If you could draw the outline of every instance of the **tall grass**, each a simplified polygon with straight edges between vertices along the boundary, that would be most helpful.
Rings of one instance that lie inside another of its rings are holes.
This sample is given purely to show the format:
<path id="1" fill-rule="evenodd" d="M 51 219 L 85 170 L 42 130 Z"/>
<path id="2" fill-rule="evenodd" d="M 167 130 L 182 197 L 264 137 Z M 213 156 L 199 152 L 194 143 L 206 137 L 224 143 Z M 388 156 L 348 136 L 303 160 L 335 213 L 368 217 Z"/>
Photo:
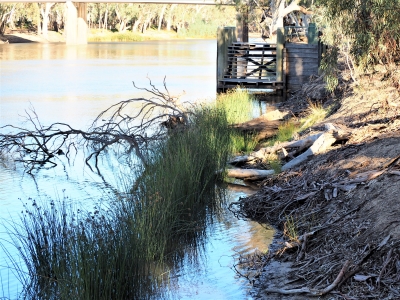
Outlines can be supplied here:
<path id="1" fill-rule="evenodd" d="M 76 211 L 62 202 L 52 202 L 48 205 L 33 203 L 31 207 L 26 207 L 20 222 L 10 223 L 8 227 L 12 242 L 18 252 L 23 265 L 17 260 L 12 261 L 24 288 L 24 297 L 39 299 L 150 299 L 162 293 L 163 274 L 172 266 L 181 259 L 185 249 L 197 246 L 204 236 L 207 222 L 211 212 L 219 205 L 214 190 L 217 170 L 223 169 L 231 149 L 230 130 L 228 124 L 226 110 L 219 108 L 204 107 L 195 111 L 187 128 L 181 131 L 172 131 L 168 139 L 163 142 L 153 146 L 147 155 L 148 161 L 146 168 L 132 166 L 132 172 L 136 174 L 136 181 L 124 195 L 109 202 L 107 210 L 98 209 L 93 212 Z"/>
<path id="2" fill-rule="evenodd" d="M 302 118 L 297 122 L 290 120 L 282 124 L 278 127 L 278 131 L 275 137 L 268 141 L 268 145 L 272 145 L 277 142 L 283 142 L 291 140 L 294 136 L 294 135 L 311 127 L 321 121 L 327 116 L 329 112 L 329 108 L 327 109 L 323 108 L 321 104 L 315 103 L 310 102 L 309 105 L 306 116 Z"/>
<path id="3" fill-rule="evenodd" d="M 238 89 L 230 90 L 228 92 L 218 95 L 216 101 L 217 108 L 225 110 L 227 116 L 227 120 L 229 124 L 242 123 L 248 121 L 252 118 L 252 114 L 254 98 L 244 89 L 236 88 Z"/>
<path id="4" fill-rule="evenodd" d="M 190 24 L 188 28 L 182 28 L 178 33 L 178 37 L 191 38 L 215 38 L 219 24 L 214 22 L 205 22 L 201 17 L 197 17 L 194 21 L 194 22 Z"/>
<path id="5" fill-rule="evenodd" d="M 300 120 L 301 126 L 300 130 L 304 130 L 323 120 L 328 114 L 329 112 L 329 107 L 328 109 L 324 109 L 320 103 L 315 103 L 309 102 L 308 112 L 306 117 Z"/>
<path id="6" fill-rule="evenodd" d="M 252 117 L 253 108 L 255 99 L 245 90 L 239 88 L 231 90 L 226 93 L 218 95 L 216 102 L 218 108 L 222 109 L 226 112 L 227 116 L 227 120 L 230 125 L 237 123 L 242 123 L 250 120 Z M 231 133 L 231 137 L 232 153 L 246 153 L 252 151 L 256 146 L 258 142 L 255 134 L 248 133 L 244 134 L 240 132 L 233 129 Z"/>

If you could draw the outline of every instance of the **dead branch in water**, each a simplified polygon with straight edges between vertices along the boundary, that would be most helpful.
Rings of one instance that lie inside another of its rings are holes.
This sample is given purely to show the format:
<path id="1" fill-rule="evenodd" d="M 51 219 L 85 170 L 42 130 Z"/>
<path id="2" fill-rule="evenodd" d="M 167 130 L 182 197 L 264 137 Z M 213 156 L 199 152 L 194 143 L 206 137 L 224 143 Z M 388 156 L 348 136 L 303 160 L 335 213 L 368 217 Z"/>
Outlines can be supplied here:
<path id="1" fill-rule="evenodd" d="M 150 82 L 150 88 L 139 88 L 133 83 L 135 88 L 148 92 L 152 96 L 148 98 L 134 98 L 119 102 L 101 112 L 86 131 L 74 128 L 67 124 L 57 122 L 45 127 L 41 122 L 35 111 L 27 112 L 27 121 L 31 128 L 24 128 L 12 125 L 6 125 L 0 128 L 2 132 L 8 129 L 9 133 L 0 133 L 0 153 L 12 154 L 15 161 L 22 162 L 27 172 L 31 174 L 33 170 L 48 166 L 53 167 L 57 165 L 56 158 L 60 155 L 64 155 L 69 159 L 73 152 L 84 146 L 90 151 L 85 160 L 87 165 L 92 169 L 91 162 L 94 158 L 94 166 L 98 173 L 98 157 L 111 147 L 120 154 L 129 154 L 133 151 L 145 166 L 146 160 L 144 154 L 150 144 L 165 138 L 167 121 L 173 118 L 184 124 L 188 123 L 187 115 L 179 102 L 179 98 L 171 95 L 168 90 L 164 79 L 164 87 L 165 91 L 161 91 Z"/>

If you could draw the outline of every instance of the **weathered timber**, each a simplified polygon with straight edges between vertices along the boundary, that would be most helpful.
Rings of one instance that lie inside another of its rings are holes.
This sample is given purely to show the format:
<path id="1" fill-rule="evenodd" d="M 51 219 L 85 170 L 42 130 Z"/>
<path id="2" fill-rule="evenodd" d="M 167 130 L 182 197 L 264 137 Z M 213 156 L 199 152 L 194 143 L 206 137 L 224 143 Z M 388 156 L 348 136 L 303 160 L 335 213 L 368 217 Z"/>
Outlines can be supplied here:
<path id="1" fill-rule="evenodd" d="M 237 168 L 233 169 L 227 169 L 226 176 L 233 178 L 242 179 L 246 179 L 257 180 L 265 178 L 274 174 L 276 172 L 273 170 L 268 170 L 248 169 L 242 169 Z"/>
<path id="2" fill-rule="evenodd" d="M 255 43 L 249 43 L 235 42 L 227 48 L 227 66 L 223 78 L 218 78 L 217 90 L 222 91 L 239 86 L 246 88 L 254 88 L 278 90 L 282 90 L 284 87 L 284 82 L 276 80 L 276 70 L 277 66 L 276 55 L 277 44 Z"/>
<path id="3" fill-rule="evenodd" d="M 287 62 L 286 60 L 287 67 L 286 82 L 288 90 L 295 90 L 300 89 L 303 84 L 309 81 L 310 76 L 314 75 L 318 75 L 319 57 L 319 47 L 318 45 L 287 43 L 286 42 L 285 46 L 287 53 Z"/>

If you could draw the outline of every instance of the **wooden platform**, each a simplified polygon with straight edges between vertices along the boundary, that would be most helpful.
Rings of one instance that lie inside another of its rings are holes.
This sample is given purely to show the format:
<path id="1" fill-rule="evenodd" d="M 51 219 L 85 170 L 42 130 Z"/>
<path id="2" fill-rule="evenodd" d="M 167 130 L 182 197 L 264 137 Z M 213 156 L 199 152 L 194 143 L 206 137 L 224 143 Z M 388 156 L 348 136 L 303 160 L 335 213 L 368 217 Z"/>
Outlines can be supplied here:
<path id="1" fill-rule="evenodd" d="M 283 90 L 284 86 L 284 81 L 276 82 L 276 66 L 277 62 L 276 57 L 276 44 L 256 43 L 246 43 L 236 42 L 228 47 L 227 66 L 222 79 L 218 80 L 218 90 L 224 92 L 222 91 L 240 86 L 246 88 L 257 88 L 264 89 Z"/>

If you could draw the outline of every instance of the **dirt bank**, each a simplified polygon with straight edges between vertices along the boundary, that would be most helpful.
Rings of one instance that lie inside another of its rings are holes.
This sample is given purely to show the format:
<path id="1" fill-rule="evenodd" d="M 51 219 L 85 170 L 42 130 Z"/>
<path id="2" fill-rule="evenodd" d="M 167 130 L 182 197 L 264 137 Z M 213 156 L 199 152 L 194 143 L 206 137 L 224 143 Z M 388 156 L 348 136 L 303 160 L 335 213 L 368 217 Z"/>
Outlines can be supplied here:
<path id="1" fill-rule="evenodd" d="M 388 73 L 383 70 L 365 76 L 355 85 L 345 73 L 335 97 L 327 96 L 322 99 L 323 104 L 334 108 L 334 113 L 321 123 L 307 131 L 304 136 L 319 132 L 325 123 L 332 123 L 350 133 L 349 139 L 334 145 L 322 154 L 314 156 L 298 166 L 264 181 L 260 192 L 239 202 L 237 207 L 239 215 L 276 226 L 283 232 L 267 255 L 261 255 L 257 262 L 248 264 L 250 268 L 258 268 L 261 275 L 253 280 L 258 299 L 309 299 L 315 297 L 319 299 L 400 299 L 400 88 L 400 74 L 399 70 Z M 287 107 L 297 115 L 307 107 L 307 96 L 297 94 L 287 102 Z"/>

